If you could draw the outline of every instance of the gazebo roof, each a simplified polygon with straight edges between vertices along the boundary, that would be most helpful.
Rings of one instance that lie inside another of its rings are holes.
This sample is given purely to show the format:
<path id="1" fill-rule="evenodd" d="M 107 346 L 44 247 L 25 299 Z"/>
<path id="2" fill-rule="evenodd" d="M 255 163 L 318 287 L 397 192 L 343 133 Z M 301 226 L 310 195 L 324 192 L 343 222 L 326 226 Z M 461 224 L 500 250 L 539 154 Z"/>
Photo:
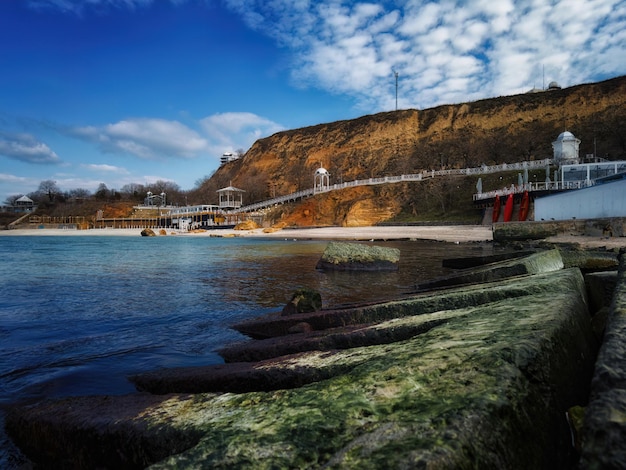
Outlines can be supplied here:
<path id="1" fill-rule="evenodd" d="M 33 203 L 34 201 L 26 196 L 24 195 L 14 201 L 16 202 L 29 203 Z"/>
<path id="2" fill-rule="evenodd" d="M 223 192 L 246 192 L 246 191 L 232 186 L 228 186 L 228 187 L 217 190 L 218 193 Z"/>

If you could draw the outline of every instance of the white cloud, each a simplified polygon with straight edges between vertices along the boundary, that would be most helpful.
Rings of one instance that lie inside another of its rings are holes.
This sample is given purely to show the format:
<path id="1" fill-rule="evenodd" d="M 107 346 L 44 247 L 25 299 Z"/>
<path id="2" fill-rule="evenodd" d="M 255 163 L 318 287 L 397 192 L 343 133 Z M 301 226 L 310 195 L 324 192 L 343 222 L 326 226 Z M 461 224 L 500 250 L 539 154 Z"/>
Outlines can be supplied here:
<path id="1" fill-rule="evenodd" d="M 85 168 L 92 171 L 104 173 L 125 174 L 129 174 L 128 170 L 124 168 L 112 165 L 106 164 L 81 164 L 81 167 Z"/>
<path id="2" fill-rule="evenodd" d="M 24 183 L 29 182 L 29 178 L 17 176 L 12 174 L 0 173 L 0 182 L 7 183 Z"/>
<path id="3" fill-rule="evenodd" d="M 57 154 L 53 151 L 44 143 L 39 141 L 30 134 L 12 134 L 0 133 L 0 155 L 16 160 L 30 163 L 43 164 L 57 164 L 62 162 Z"/>
<path id="4" fill-rule="evenodd" d="M 270 120 L 252 113 L 240 112 L 231 112 L 227 113 L 219 113 L 205 118 L 200 121 L 201 128 L 209 140 L 214 154 L 219 155 L 227 151 L 234 151 L 240 149 L 246 150 L 259 138 L 268 136 L 279 131 L 284 130 L 284 127 Z"/>
<path id="5" fill-rule="evenodd" d="M 246 21 L 250 27 L 263 32 L 291 50 L 294 56 L 292 75 L 296 84 L 315 87 L 354 96 L 368 112 L 389 108 L 394 91 L 393 68 L 400 74 L 399 97 L 402 107 L 427 107 L 445 103 L 523 92 L 531 89 L 545 68 L 548 81 L 556 80 L 563 86 L 604 79 L 626 73 L 626 2 L 622 0 L 530 0 L 516 2 L 509 0 L 452 0 L 437 2 L 409 0 L 401 6 L 397 3 L 329 1 L 319 2 L 280 0 L 225 0 L 226 4 Z"/>
<path id="6" fill-rule="evenodd" d="M 177 121 L 149 118 L 128 119 L 102 126 L 87 126 L 68 130 L 69 134 L 97 144 L 104 152 L 134 156 L 142 159 L 161 160 L 174 158 L 191 159 L 206 156 L 211 156 L 217 159 L 225 152 L 241 149 L 247 150 L 258 138 L 264 137 L 284 129 L 277 123 L 252 113 L 238 113 L 232 112 L 212 115 L 195 122 L 191 122 L 189 126 Z M 122 169 L 108 165 L 90 165 L 91 169 L 101 171 L 124 171 Z"/>
<path id="7" fill-rule="evenodd" d="M 146 159 L 155 159 L 171 157 L 184 158 L 193 158 L 207 151 L 209 145 L 208 141 L 193 130 L 177 121 L 149 118 L 141 118 L 139 119 L 129 119 L 99 127 L 94 126 L 78 128 L 71 131 L 74 135 L 97 143 L 105 152 L 127 154 Z"/>

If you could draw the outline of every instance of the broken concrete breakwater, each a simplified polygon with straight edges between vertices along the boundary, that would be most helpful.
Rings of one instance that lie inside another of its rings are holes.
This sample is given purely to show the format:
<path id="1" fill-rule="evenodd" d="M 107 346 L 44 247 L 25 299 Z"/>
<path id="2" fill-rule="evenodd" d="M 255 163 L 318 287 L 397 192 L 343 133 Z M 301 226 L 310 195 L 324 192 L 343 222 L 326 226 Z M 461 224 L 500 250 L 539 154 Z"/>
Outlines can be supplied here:
<path id="1" fill-rule="evenodd" d="M 118 397 L 79 397 L 13 408 L 7 416 L 7 430 L 26 454 L 48 468 L 255 468 L 569 468 L 577 462 L 565 413 L 574 405 L 586 405 L 599 341 L 592 324 L 596 310 L 609 309 L 607 292 L 594 293 L 592 310 L 583 274 L 577 266 L 565 268 L 558 249 L 549 251 L 522 262 L 537 269 L 521 275 L 424 292 L 380 304 L 265 318 L 236 327 L 265 340 L 251 340 L 222 351 L 232 364 L 151 372 L 132 378 L 140 388 L 155 392 Z M 583 445 L 584 463 L 589 467 L 600 461 L 601 445 Z M 608 325 L 615 325 L 624 303 L 615 301 Z M 299 322 L 310 325 L 310 333 L 288 333 Z M 624 272 L 615 282 L 617 294 L 623 296 Z M 506 273 L 501 263 L 490 266 L 495 273 Z M 608 413 L 597 411 L 593 417 L 601 423 Z M 594 396 L 607 406 L 600 390 Z M 463 282 L 472 282 L 463 271 Z"/>

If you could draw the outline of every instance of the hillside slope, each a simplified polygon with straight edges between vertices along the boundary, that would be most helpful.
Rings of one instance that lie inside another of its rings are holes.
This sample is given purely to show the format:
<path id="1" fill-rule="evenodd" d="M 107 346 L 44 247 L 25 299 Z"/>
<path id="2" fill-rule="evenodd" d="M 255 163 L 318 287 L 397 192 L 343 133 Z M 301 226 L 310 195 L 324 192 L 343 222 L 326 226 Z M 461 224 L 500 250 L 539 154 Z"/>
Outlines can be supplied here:
<path id="1" fill-rule="evenodd" d="M 548 158 L 552 156 L 551 142 L 564 130 L 572 131 L 581 141 L 580 155 L 593 154 L 613 160 L 626 156 L 626 77 L 618 77 L 604 82 L 580 85 L 564 89 L 495 98 L 422 110 L 401 110 L 281 132 L 257 141 L 241 159 L 224 165 L 198 190 L 197 196 L 208 201 L 215 201 L 215 190 L 231 184 L 246 191 L 246 204 L 312 187 L 314 171 L 321 165 L 328 169 L 334 182 L 419 172 L 423 170 L 467 167 Z M 406 214 L 415 217 L 444 219 L 454 212 L 471 210 L 471 195 L 476 181 L 458 177 L 447 181 L 391 185 L 347 190 L 317 197 L 288 213 L 282 212 L 280 216 L 298 224 L 319 224 L 368 225 Z M 485 183 L 485 189 L 494 189 Z"/>

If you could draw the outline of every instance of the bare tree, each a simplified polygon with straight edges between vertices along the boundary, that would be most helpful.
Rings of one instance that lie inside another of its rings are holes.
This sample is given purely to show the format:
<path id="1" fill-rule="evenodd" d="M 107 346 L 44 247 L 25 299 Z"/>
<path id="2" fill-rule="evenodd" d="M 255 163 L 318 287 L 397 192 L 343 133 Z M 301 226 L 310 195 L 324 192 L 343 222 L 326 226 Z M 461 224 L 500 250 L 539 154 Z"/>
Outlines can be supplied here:
<path id="1" fill-rule="evenodd" d="M 4 203 L 7 205 L 11 206 L 15 204 L 15 201 L 21 197 L 23 196 L 20 194 L 16 194 L 18 195 L 13 195 L 9 196 L 6 198 Z"/>
<path id="2" fill-rule="evenodd" d="M 47 198 L 48 202 L 53 202 L 54 200 L 61 192 L 55 180 L 45 180 L 40 183 L 38 189 L 35 194 L 37 194 L 39 199 L 43 198 Z"/>

